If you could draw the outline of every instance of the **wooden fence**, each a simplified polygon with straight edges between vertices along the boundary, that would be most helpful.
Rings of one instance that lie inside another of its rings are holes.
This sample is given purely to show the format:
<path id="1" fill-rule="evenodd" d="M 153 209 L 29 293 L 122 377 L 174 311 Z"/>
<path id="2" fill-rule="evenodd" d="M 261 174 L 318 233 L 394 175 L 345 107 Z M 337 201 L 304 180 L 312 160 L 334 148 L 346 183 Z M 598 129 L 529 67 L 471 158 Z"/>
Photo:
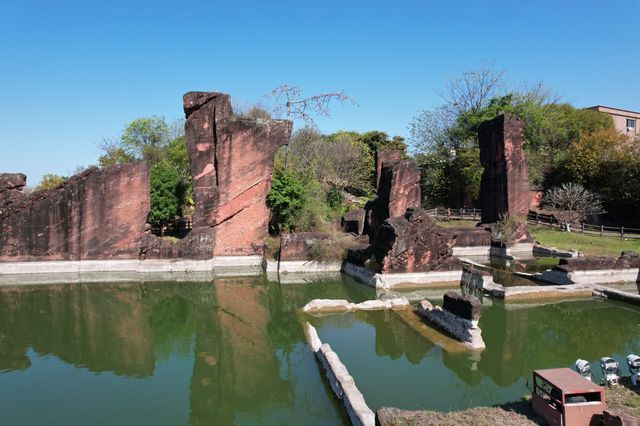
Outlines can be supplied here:
<path id="1" fill-rule="evenodd" d="M 569 228 L 574 232 L 578 232 L 586 234 L 597 235 L 601 237 L 605 236 L 614 237 L 618 237 L 622 239 L 627 238 L 640 238 L 640 229 L 621 226 L 608 226 L 585 223 L 581 223 L 578 227 L 573 225 Z M 535 211 L 530 211 L 527 218 L 529 223 L 553 227 L 562 228 L 562 226 L 555 216 L 546 214 L 539 213 Z"/>
<path id="2" fill-rule="evenodd" d="M 621 226 L 617 227 L 591 224 L 587 223 L 581 223 L 580 226 L 572 226 L 570 229 L 574 232 L 602 236 L 625 238 L 640 238 L 640 229 Z M 481 220 L 481 210 L 473 208 L 462 208 L 456 209 L 436 208 L 426 211 L 430 216 L 440 220 Z M 563 227 L 554 215 L 545 214 L 530 210 L 527 216 L 527 221 L 533 224 L 554 227 L 562 229 Z"/>

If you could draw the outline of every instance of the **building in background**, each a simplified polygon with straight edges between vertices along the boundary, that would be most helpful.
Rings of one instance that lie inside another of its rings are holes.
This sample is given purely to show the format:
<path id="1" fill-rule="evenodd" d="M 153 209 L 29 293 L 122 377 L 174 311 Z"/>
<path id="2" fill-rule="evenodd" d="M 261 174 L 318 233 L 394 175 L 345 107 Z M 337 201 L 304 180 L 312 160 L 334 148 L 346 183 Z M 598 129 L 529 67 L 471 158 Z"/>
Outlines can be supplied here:
<path id="1" fill-rule="evenodd" d="M 627 135 L 631 139 L 640 140 L 640 112 L 637 112 L 598 105 L 586 109 L 593 110 L 611 115 L 614 122 L 615 128 L 623 134 Z"/>

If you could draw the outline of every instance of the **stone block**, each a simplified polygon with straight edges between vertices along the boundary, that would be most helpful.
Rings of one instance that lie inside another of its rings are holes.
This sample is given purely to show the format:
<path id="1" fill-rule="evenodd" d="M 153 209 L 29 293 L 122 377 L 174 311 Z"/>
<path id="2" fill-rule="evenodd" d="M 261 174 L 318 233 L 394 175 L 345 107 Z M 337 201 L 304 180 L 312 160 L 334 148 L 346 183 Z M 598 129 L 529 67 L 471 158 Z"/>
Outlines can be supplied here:
<path id="1" fill-rule="evenodd" d="M 422 208 L 408 210 L 406 216 L 387 219 L 381 227 L 372 244 L 371 251 L 380 265 L 380 273 L 398 273 L 440 271 L 457 269 L 461 268 L 459 261 L 453 257 L 452 248 L 454 241 L 454 233 L 448 229 L 437 226 Z"/>
<path id="2" fill-rule="evenodd" d="M 357 209 L 347 212 L 341 219 L 341 227 L 344 232 L 352 233 L 358 235 L 362 235 L 364 231 L 366 213 L 365 209 Z"/>
<path id="3" fill-rule="evenodd" d="M 325 233 L 313 232 L 304 232 L 300 233 L 287 233 L 281 235 L 280 256 L 280 261 L 305 260 L 309 260 L 309 251 L 313 245 L 319 241 L 329 239 L 329 235 Z"/>
<path id="4" fill-rule="evenodd" d="M 482 305 L 480 301 L 477 297 L 470 295 L 462 295 L 452 291 L 450 291 L 444 294 L 443 309 L 455 315 L 468 320 L 477 321 L 480 319 L 482 312 Z"/>

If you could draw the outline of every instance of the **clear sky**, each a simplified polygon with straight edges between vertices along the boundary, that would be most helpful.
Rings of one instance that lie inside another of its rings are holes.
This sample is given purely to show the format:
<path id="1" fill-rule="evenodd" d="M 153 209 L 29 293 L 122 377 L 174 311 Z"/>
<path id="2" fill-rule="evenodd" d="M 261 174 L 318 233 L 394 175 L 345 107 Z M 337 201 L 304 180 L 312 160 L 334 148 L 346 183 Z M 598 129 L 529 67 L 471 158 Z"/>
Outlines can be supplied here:
<path id="1" fill-rule="evenodd" d="M 234 101 L 253 104 L 275 87 L 285 83 L 301 87 L 309 95 L 342 89 L 356 100 L 359 106 L 335 106 L 331 117 L 316 122 L 325 134 L 341 129 L 362 131 L 375 130 L 406 136 L 408 123 L 418 110 L 436 107 L 441 101 L 436 92 L 463 71 L 489 64 L 506 71 L 510 84 L 540 81 L 558 90 L 566 100 L 579 107 L 600 104 L 640 111 L 640 52 L 638 48 L 640 0 L 613 1 L 511 1 L 400 1 L 237 1 L 0 0 L 0 171 L 27 173 L 29 185 L 36 185 L 44 172 L 71 175 L 77 166 L 95 163 L 99 154 L 96 144 L 104 137 L 118 136 L 127 122 L 141 116 L 164 115 L 169 121 L 182 116 L 182 93 L 192 90 L 221 91 L 231 94 Z"/>

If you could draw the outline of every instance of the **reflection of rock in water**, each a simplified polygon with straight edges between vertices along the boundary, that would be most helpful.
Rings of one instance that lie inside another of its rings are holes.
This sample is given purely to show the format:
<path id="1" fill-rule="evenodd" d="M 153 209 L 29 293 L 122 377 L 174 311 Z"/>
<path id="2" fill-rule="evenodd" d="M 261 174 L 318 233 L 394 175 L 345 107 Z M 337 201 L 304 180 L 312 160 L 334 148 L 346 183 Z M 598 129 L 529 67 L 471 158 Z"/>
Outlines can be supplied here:
<path id="1" fill-rule="evenodd" d="M 259 407 L 267 404 L 289 406 L 294 397 L 289 383 L 280 377 L 276 350 L 267 333 L 267 326 L 270 320 L 267 287 L 259 284 L 261 278 L 218 279 L 211 291 L 215 293 L 215 308 L 199 309 L 197 313 L 196 354 L 190 388 L 191 415 L 189 424 L 232 424 L 238 413 L 249 411 L 259 411 Z"/>
<path id="2" fill-rule="evenodd" d="M 478 363 L 481 358 L 481 352 L 475 351 L 453 352 L 444 351 L 441 351 L 443 358 L 443 364 L 458 376 L 462 380 L 466 383 L 474 385 L 480 383 L 482 376 L 478 367 Z"/>
<path id="3" fill-rule="evenodd" d="M 2 368 L 26 368 L 29 364 L 25 353 L 30 346 L 39 354 L 52 354 L 71 364 L 85 367 L 94 372 L 111 371 L 120 375 L 146 376 L 152 374 L 154 367 L 153 342 L 151 330 L 146 319 L 147 313 L 140 297 L 140 287 L 109 285 L 97 287 L 79 284 L 53 287 L 37 287 L 5 288 L 0 290 L 0 351 Z"/>
<path id="4" fill-rule="evenodd" d="M 399 320 L 400 319 L 391 312 L 382 311 L 380 312 L 361 312 L 357 313 L 358 317 L 375 327 L 376 335 L 375 347 L 377 356 L 388 356 L 392 359 L 398 359 L 404 355 L 411 364 L 418 364 L 434 346 L 431 342 L 427 341 L 418 333 Z"/>

